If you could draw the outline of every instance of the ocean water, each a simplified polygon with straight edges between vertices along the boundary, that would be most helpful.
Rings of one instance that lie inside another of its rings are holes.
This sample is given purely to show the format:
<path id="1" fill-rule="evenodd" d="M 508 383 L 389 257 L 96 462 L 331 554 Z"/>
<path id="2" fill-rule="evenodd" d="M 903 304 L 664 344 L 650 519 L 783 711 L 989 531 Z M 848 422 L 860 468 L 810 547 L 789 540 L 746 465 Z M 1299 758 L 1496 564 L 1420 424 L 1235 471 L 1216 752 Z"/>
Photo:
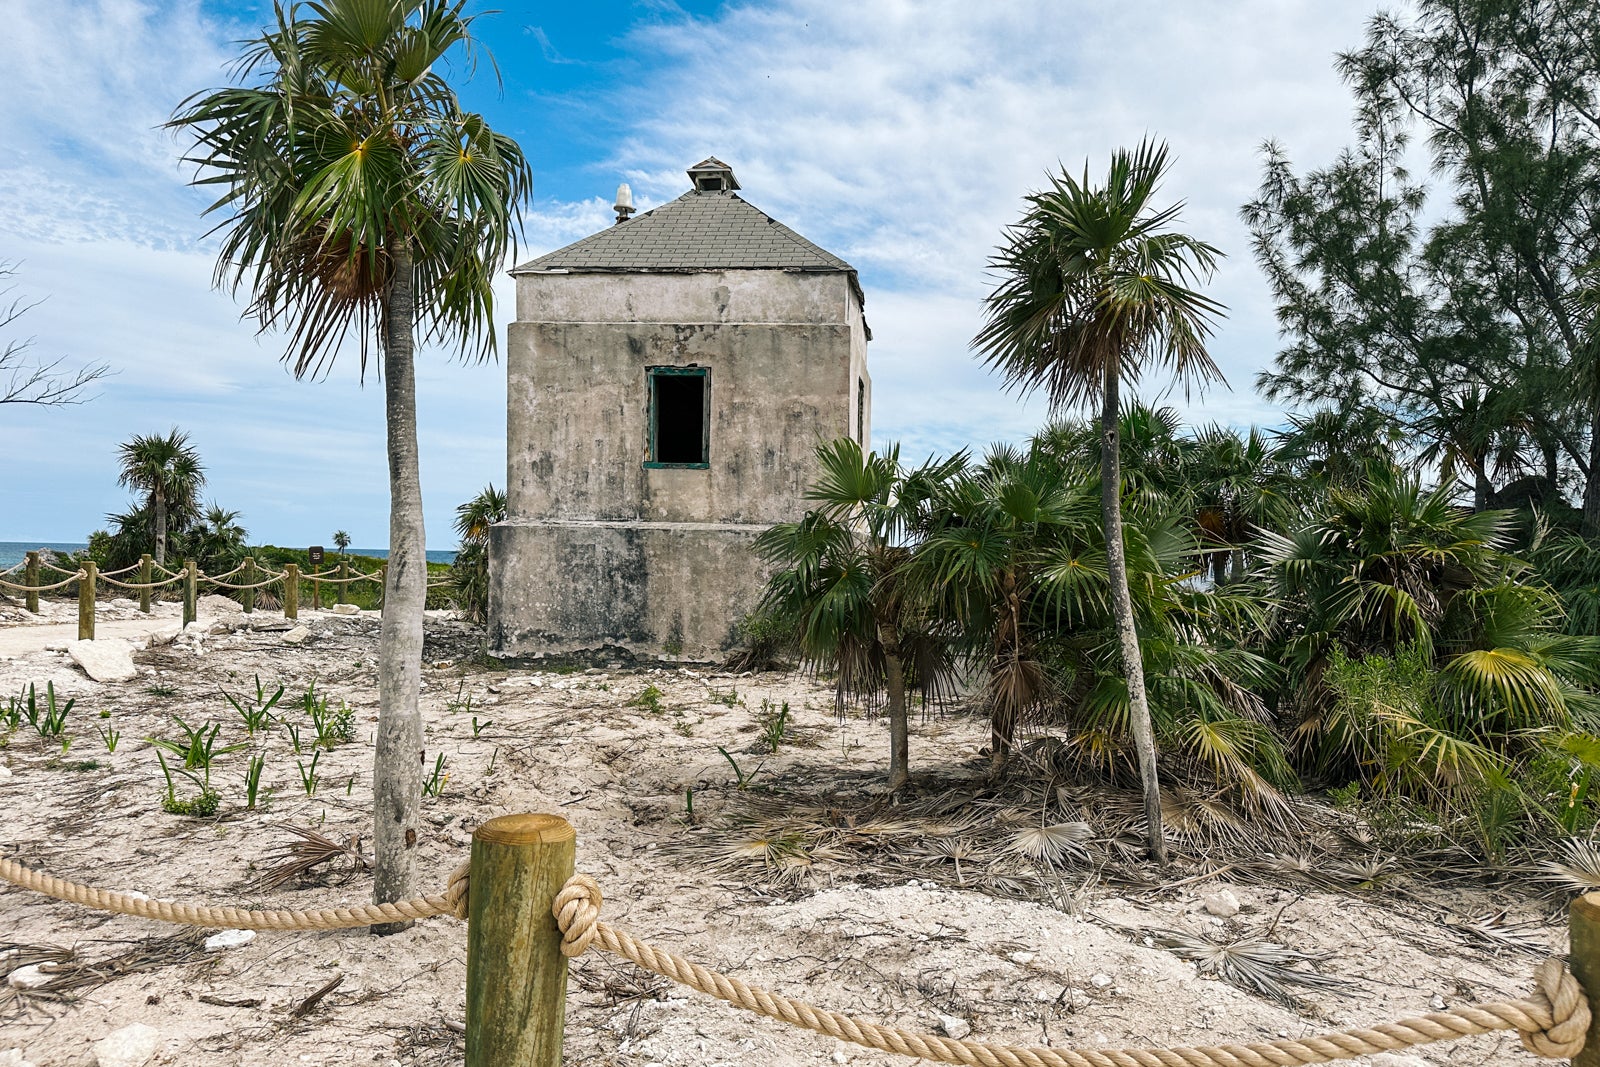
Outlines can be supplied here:
<path id="1" fill-rule="evenodd" d="M 4 570 L 24 560 L 28 551 L 46 549 L 65 554 L 82 550 L 87 547 L 87 543 L 14 542 L 0 541 L 0 570 Z M 428 562 L 450 564 L 454 562 L 457 551 L 453 550 L 428 550 L 426 554 Z M 387 558 L 388 549 L 351 548 L 350 554 Z M 330 546 L 325 546 L 329 558 L 336 557 L 336 551 Z"/>

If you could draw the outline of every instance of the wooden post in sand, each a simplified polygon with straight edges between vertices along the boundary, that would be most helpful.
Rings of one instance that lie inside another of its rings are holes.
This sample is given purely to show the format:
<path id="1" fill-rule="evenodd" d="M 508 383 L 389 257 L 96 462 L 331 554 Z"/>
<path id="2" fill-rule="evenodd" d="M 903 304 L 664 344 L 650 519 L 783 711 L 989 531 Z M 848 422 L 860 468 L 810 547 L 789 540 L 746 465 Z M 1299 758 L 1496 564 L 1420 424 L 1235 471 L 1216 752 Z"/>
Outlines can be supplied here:
<path id="1" fill-rule="evenodd" d="M 26 593 L 26 610 L 35 615 L 40 613 L 39 595 L 37 588 L 40 584 L 40 554 L 36 550 L 26 552 L 26 564 L 24 572 L 24 585 L 29 587 Z"/>
<path id="2" fill-rule="evenodd" d="M 253 557 L 246 557 L 243 564 L 242 579 L 240 584 L 246 586 L 253 586 L 257 580 L 257 568 Z M 240 600 L 243 612 L 249 614 L 254 612 L 256 601 L 257 590 L 253 588 L 247 588 L 241 592 Z"/>
<path id="3" fill-rule="evenodd" d="M 194 559 L 184 560 L 184 580 L 183 625 L 187 626 L 197 620 L 197 598 L 198 565 Z"/>
<path id="4" fill-rule="evenodd" d="M 339 567 L 338 604 L 345 604 L 348 598 L 349 582 L 349 564 L 347 560 L 341 560 Z"/>
<path id="5" fill-rule="evenodd" d="M 1572 1061 L 1573 1067 L 1600 1067 L 1600 893 L 1589 893 L 1574 899 L 1569 910 L 1570 953 L 1569 962 L 1571 971 L 1585 989 L 1593 1015 L 1585 1049 Z"/>
<path id="6" fill-rule="evenodd" d="M 92 561 L 85 561 L 82 565 L 85 577 L 79 580 L 78 588 L 79 598 L 78 640 L 93 640 L 95 635 L 95 612 L 97 565 Z"/>
<path id="7" fill-rule="evenodd" d="M 553 900 L 574 871 L 575 831 L 565 818 L 546 814 L 520 814 L 491 819 L 477 828 L 473 836 L 469 890 L 466 1016 L 466 1067 L 561 1067 L 568 960 L 560 953 L 561 935 L 552 913 Z"/>
<path id="8" fill-rule="evenodd" d="M 153 559 L 149 553 L 141 554 L 138 583 L 142 586 L 139 590 L 139 602 L 140 610 L 146 614 L 151 614 L 152 591 L 150 587 L 153 579 Z"/>
<path id="9" fill-rule="evenodd" d="M 285 568 L 283 606 L 285 618 L 291 620 L 297 619 L 300 575 L 298 564 L 288 563 Z"/>

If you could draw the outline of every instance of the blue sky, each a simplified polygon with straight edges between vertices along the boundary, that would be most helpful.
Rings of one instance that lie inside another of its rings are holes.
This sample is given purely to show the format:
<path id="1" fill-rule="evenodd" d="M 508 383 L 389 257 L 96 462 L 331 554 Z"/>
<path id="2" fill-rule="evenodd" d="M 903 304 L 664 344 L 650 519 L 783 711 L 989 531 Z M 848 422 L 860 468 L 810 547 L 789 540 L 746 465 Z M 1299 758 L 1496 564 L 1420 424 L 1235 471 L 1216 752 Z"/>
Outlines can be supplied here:
<path id="1" fill-rule="evenodd" d="M 1044 407 L 1006 395 L 968 352 L 989 283 L 983 263 L 1024 196 L 1058 163 L 1098 170 L 1110 150 L 1151 133 L 1168 139 L 1178 159 L 1167 193 L 1187 201 L 1186 227 L 1230 254 L 1212 289 L 1231 309 L 1212 347 L 1232 386 L 1196 399 L 1147 393 L 1202 421 L 1277 423 L 1280 415 L 1250 387 L 1277 347 L 1270 299 L 1236 213 L 1258 182 L 1260 142 L 1276 137 L 1300 165 L 1322 165 L 1349 139 L 1350 99 L 1332 70 L 1333 52 L 1356 45 L 1375 5 L 1367 0 L 1132 0 L 1115 6 L 1078 0 L 939 0 L 529 3 L 504 0 L 476 28 L 498 61 L 503 85 L 484 67 L 462 89 L 463 102 L 524 144 L 537 178 L 521 259 L 603 228 L 616 183 L 627 180 L 645 209 L 687 189 L 684 167 L 712 153 L 734 165 L 748 200 L 857 266 L 867 295 L 876 441 L 900 440 L 909 456 L 1022 437 L 1040 422 Z M 42 356 L 114 367 L 92 403 L 65 408 L 0 407 L 0 540 L 79 540 L 128 500 L 116 484 L 115 444 L 133 434 L 187 429 L 208 465 L 208 497 L 240 510 L 254 542 L 321 544 L 338 527 L 367 547 L 386 543 L 387 507 L 382 390 L 344 359 L 325 380 L 296 382 L 278 361 L 283 342 L 239 319 L 242 302 L 211 287 L 214 248 L 176 141 L 156 127 L 188 93 L 225 84 L 235 44 L 271 17 L 262 3 L 21 0 L 0 46 L 0 259 L 19 263 L 16 295 L 44 301 L 16 326 Z M 423 486 L 430 547 L 453 547 L 452 509 L 487 483 L 505 484 L 503 366 L 453 363 L 446 353 L 422 351 L 418 369 Z"/>

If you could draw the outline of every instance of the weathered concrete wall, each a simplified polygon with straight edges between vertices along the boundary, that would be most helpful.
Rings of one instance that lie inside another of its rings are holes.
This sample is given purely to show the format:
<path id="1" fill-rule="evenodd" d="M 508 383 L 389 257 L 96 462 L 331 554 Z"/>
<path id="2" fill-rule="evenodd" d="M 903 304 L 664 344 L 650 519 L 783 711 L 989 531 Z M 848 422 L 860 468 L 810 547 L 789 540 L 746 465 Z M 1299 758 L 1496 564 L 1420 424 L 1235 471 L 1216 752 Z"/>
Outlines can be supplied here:
<path id="1" fill-rule="evenodd" d="M 814 450 L 817 442 L 857 432 L 857 381 L 866 381 L 866 330 L 849 275 L 752 270 L 677 274 L 525 273 L 517 276 L 518 321 L 510 327 L 508 350 L 508 519 L 491 537 L 490 646 L 498 656 L 531 656 L 610 646 L 655 656 L 681 647 L 684 657 L 713 658 L 728 646 L 734 625 L 754 606 L 767 575 L 750 544 L 769 525 L 804 515 L 804 491 L 815 475 Z M 710 380 L 710 441 L 708 469 L 645 467 L 649 448 L 648 367 L 706 367 Z"/>
<path id="2" fill-rule="evenodd" d="M 746 524 L 525 523 L 507 522 L 491 530 L 489 647 L 501 657 L 542 657 L 611 647 L 646 657 L 669 656 L 699 661 L 721 659 L 736 643 L 735 624 L 757 605 L 762 577 L 752 571 L 752 542 L 763 527 Z"/>

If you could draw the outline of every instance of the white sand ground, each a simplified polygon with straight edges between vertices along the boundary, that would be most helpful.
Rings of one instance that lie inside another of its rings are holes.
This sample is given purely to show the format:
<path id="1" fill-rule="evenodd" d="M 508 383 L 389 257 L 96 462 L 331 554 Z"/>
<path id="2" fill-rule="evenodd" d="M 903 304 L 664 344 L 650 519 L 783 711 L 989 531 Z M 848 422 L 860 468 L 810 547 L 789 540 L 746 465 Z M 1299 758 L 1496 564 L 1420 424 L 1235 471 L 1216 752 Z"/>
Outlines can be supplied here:
<path id="1" fill-rule="evenodd" d="M 841 774 L 881 774 L 886 740 L 881 723 L 835 716 L 829 691 L 800 676 L 736 677 L 677 669 L 566 674 L 481 668 L 469 662 L 477 634 L 432 616 L 423 689 L 428 767 L 443 753 L 448 777 L 441 796 L 424 801 L 429 832 L 419 846 L 423 887 L 432 890 L 465 855 L 473 826 L 500 813 L 551 810 L 574 821 L 581 867 L 605 886 L 608 920 L 748 981 L 881 1021 L 933 1030 L 943 1015 L 963 1020 L 981 1040 L 1095 1047 L 1250 1040 L 1378 1021 L 1438 1004 L 1520 995 L 1536 956 L 1486 952 L 1439 921 L 1509 906 L 1536 943 L 1554 948 L 1564 933 L 1547 908 L 1505 891 L 1473 894 L 1434 908 L 1415 894 L 1336 895 L 1239 886 L 1240 915 L 1214 919 L 1198 906 L 1207 881 L 1139 894 L 1097 887 L 1092 872 L 1067 872 L 1079 913 L 838 865 L 819 869 L 803 889 L 776 889 L 757 868 L 714 871 L 683 858 L 685 791 L 693 788 L 700 821 L 744 804 L 720 745 L 763 785 L 794 792 Z M 306 615 L 312 639 L 289 648 L 278 633 L 246 630 L 139 653 L 140 678 L 117 686 L 91 683 L 57 651 L 60 626 L 0 622 L 0 695 L 48 678 L 77 703 L 68 721 L 71 750 L 19 731 L 0 752 L 0 852 L 63 877 L 191 901 L 298 907 L 365 900 L 367 877 L 321 877 L 266 893 L 252 883 L 292 823 L 338 838 L 369 834 L 376 619 Z M 180 1065 L 461 1064 L 463 1052 L 465 930 L 451 919 L 429 920 L 400 935 L 264 933 L 244 947 L 206 953 L 187 931 L 0 890 L 0 975 L 38 949 L 69 950 L 82 960 L 109 961 L 136 948 L 164 963 L 97 981 L 64 995 L 0 994 L 0 1045 L 39 1067 L 90 1067 L 93 1041 L 131 1022 L 159 1030 L 158 1063 Z M 592 955 L 577 962 L 568 1000 L 568 1063 L 609 1067 L 910 1063 L 749 1016 L 700 996 L 644 979 L 617 961 Z M 285 708 L 309 683 L 355 709 L 356 739 L 317 757 L 318 788 L 308 797 L 285 725 L 215 762 L 222 811 L 206 820 L 164 814 L 155 750 L 141 738 L 173 735 L 172 716 L 223 723 L 221 744 L 248 740 L 220 691 L 253 690 L 253 676 L 288 686 Z M 1207 977 L 1138 933 L 1147 928 L 1251 932 L 1326 958 L 1316 968 L 1348 984 L 1280 1005 Z M 985 729 L 968 717 L 933 718 L 914 727 L 913 763 L 925 781 L 974 775 Z M 1512 1065 L 1535 1062 L 1504 1035 L 1372 1064 Z M 751 751 L 761 700 L 790 702 L 797 741 L 764 758 Z M 267 758 L 268 810 L 244 811 L 242 777 L 251 752 Z M 293 1009 L 337 975 L 344 981 L 302 1018 Z M 662 690 L 660 713 L 628 704 L 649 684 Z M 120 731 L 116 753 L 107 753 L 99 730 Z M 151 622 L 108 619 L 101 633 Z"/>

